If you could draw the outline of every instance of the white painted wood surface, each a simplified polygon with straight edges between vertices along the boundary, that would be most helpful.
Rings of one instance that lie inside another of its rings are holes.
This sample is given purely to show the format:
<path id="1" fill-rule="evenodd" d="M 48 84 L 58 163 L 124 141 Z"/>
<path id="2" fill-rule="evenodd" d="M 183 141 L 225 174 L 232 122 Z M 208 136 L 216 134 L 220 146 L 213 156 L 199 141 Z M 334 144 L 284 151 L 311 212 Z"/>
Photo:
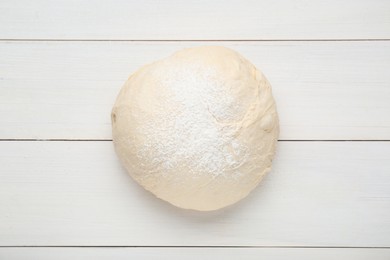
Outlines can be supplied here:
<path id="1" fill-rule="evenodd" d="M 70 259 L 75 260 L 83 260 L 87 259 L 102 260 L 124 260 L 133 259 L 180 260 L 184 259 L 193 260 L 213 260 L 217 259 L 232 260 L 242 259 L 253 260 L 265 259 L 284 260 L 298 259 L 301 260 L 330 260 L 343 260 L 347 259 L 360 260 L 388 260 L 390 257 L 390 249 L 363 249 L 359 248 L 355 249 L 347 248 L 304 248 L 306 249 L 298 248 L 0 248 L 0 259 L 13 260 L 66 260 Z"/>
<path id="2" fill-rule="evenodd" d="M 59 142 L 12 142 L 2 141 L 0 148 L 0 164 L 2 168 L 0 175 L 0 209 L 4 210 L 0 216 L 0 246 L 190 246 L 310 246 L 385 247 L 390 244 L 390 159 L 390 142 L 279 142 L 278 152 L 272 172 L 248 198 L 232 207 L 214 212 L 199 212 L 178 209 L 158 199 L 135 184 L 121 167 L 114 153 L 111 142 L 91 142 L 85 141 Z"/>
<path id="3" fill-rule="evenodd" d="M 271 39 L 390 39 L 390 2 L 386 0 L 346 0 L 342 1 L 332 0 L 293 0 L 231 0 L 227 1 L 219 0 L 192 0 L 188 1 L 172 0 L 168 1 L 150 0 L 137 1 L 133 0 L 101 0 L 94 3 L 89 0 L 66 1 L 44 0 L 31 1 L 27 0 L 2 0 L 0 4 L 0 39 L 121 39 L 132 40 L 137 39 L 152 40 L 172 39 L 176 40 L 191 39 L 209 40 L 234 39 L 252 39 L 256 40 Z"/>
<path id="4" fill-rule="evenodd" d="M 390 259 L 390 0 L 308 1 L 304 0 L 158 1 L 103 0 L 99 1 L 3 0 L 0 4 L 0 259 L 217 259 Z M 169 55 L 178 49 L 199 45 L 224 45 L 239 51 L 263 71 L 271 82 L 281 118 L 281 140 L 326 140 L 322 141 L 280 141 L 273 171 L 248 198 L 232 207 L 217 212 L 203 213 L 181 210 L 157 199 L 134 183 L 121 167 L 114 153 L 111 140 L 110 110 L 119 89 L 128 76 L 141 65 Z M 42 141 L 60 138 L 64 141 Z M 333 140 L 357 140 L 346 142 Z M 96 141 L 74 141 L 84 139 Z"/>
<path id="5" fill-rule="evenodd" d="M 0 42 L 0 109 L 0 118 L 5 127 L 0 127 L 0 138 L 75 139 L 111 139 L 110 110 L 121 87 L 129 75 L 142 65 L 167 56 L 176 50 L 186 47 L 200 45 L 216 45 L 214 42 L 57 42 Z M 216 44 L 230 47 L 240 52 L 260 68 L 270 80 L 277 103 L 281 124 L 281 139 L 340 139 L 390 139 L 390 41 L 380 41 L 378 42 L 220 42 Z"/>

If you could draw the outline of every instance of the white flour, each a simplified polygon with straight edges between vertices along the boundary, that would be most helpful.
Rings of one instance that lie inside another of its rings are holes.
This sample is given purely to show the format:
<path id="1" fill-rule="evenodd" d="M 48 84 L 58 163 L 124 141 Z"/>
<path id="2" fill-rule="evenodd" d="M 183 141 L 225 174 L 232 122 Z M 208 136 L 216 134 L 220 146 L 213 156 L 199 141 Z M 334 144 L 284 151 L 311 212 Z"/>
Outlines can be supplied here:
<path id="1" fill-rule="evenodd" d="M 169 114 L 159 118 L 154 118 L 138 131 L 146 135 L 147 141 L 140 152 L 139 156 L 149 156 L 151 151 L 155 155 L 152 163 L 154 167 L 159 166 L 166 170 L 165 174 L 169 174 L 169 170 L 179 167 L 183 167 L 183 162 L 189 163 L 186 168 L 194 174 L 204 173 L 202 174 L 220 175 L 225 173 L 225 169 L 237 168 L 246 158 L 247 148 L 234 140 L 233 136 L 228 134 L 229 129 L 223 127 L 217 120 L 232 120 L 237 113 L 238 105 L 234 104 L 234 100 L 229 93 L 223 93 L 218 81 L 212 80 L 216 73 L 211 70 L 200 73 L 193 73 L 201 69 L 196 68 L 190 69 L 186 66 L 186 69 L 176 69 L 159 76 L 162 80 L 164 87 L 170 90 L 171 96 L 166 97 L 172 102 L 177 103 L 179 112 L 175 114 Z M 239 175 L 240 171 L 235 171 L 233 175 Z"/>

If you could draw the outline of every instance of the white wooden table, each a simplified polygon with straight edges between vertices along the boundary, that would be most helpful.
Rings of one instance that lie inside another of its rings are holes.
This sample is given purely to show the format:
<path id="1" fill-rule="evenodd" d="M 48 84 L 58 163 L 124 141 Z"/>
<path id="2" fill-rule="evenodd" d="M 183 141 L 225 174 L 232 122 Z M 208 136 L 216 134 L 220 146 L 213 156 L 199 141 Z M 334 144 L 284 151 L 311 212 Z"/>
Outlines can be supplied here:
<path id="1" fill-rule="evenodd" d="M 0 8 L 0 259 L 295 259 L 390 259 L 390 0 L 308 0 L 166 1 L 151 0 L 137 1 L 120 0 L 108 1 L 1 0 Z M 266 74 L 272 84 L 280 115 L 281 133 L 274 169 L 248 198 L 232 207 L 215 212 L 201 213 L 177 209 L 157 199 L 134 183 L 119 164 L 111 142 L 110 111 L 119 90 L 128 75 L 141 65 L 166 56 L 181 48 L 199 45 L 220 45 L 230 47 L 242 53 Z"/>

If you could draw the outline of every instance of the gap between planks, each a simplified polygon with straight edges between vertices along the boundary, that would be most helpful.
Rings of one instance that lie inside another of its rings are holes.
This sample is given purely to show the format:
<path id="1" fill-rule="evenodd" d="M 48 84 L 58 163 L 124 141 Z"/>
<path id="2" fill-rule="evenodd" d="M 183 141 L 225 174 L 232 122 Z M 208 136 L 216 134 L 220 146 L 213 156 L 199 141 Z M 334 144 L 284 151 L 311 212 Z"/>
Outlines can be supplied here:
<path id="1" fill-rule="evenodd" d="M 59 246 L 51 245 L 47 246 L 43 245 L 36 246 L 28 245 L 23 246 L 0 246 L 0 248 L 271 248 L 286 249 L 290 248 L 305 249 L 390 249 L 390 246 L 359 246 L 353 247 L 355 246 L 181 246 L 171 245 L 167 246 L 147 245 L 138 246 L 118 245 L 112 245 L 108 246 L 104 245 L 94 245 L 90 246 L 78 245 L 71 245 Z"/>
<path id="2" fill-rule="evenodd" d="M 98 141 L 106 142 L 110 142 L 114 140 L 110 139 L 0 139 L 0 142 L 8 141 L 12 141 L 19 142 L 17 141 L 36 142 L 63 142 L 67 141 L 74 142 L 100 142 Z M 371 139 L 373 140 L 367 139 L 368 140 L 354 139 L 349 139 L 341 140 L 333 139 L 335 140 L 329 139 L 331 140 L 325 139 L 312 139 L 308 140 L 294 139 L 289 140 L 281 139 L 282 140 L 278 140 L 278 142 L 389 142 L 390 140 L 386 139 L 381 140 Z"/>
<path id="3" fill-rule="evenodd" d="M 48 39 L 50 38 L 34 39 L 26 38 L 24 39 L 0 39 L 0 42 L 4 41 L 25 42 L 31 41 L 32 42 L 94 42 L 365 42 L 386 41 L 390 41 L 390 38 L 366 39 L 220 39 L 216 40 L 210 39 L 201 39 L 203 40 L 195 39 L 166 39 L 162 40 L 152 39 L 147 40 L 141 39 Z"/>

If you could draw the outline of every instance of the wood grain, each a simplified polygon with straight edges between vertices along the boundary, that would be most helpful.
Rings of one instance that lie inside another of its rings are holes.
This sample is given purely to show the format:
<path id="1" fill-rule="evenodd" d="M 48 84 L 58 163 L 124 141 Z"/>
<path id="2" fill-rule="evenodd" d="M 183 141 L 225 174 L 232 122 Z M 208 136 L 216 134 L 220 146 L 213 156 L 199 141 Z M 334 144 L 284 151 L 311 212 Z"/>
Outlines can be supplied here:
<path id="1" fill-rule="evenodd" d="M 205 213 L 178 209 L 156 198 L 134 183 L 121 167 L 114 153 L 111 142 L 36 142 L 12 142 L 2 141 L 0 147 L 0 210 L 0 246 L 7 246 L 218 246 L 311 246 L 384 247 L 390 245 L 390 159 L 390 142 L 280 142 L 273 170 L 249 197 L 232 207 L 218 211 Z"/>
<path id="2" fill-rule="evenodd" d="M 37 0 L 33 1 L 23 0 L 2 0 L 0 4 L 0 39 L 93 39 L 106 40 L 110 39 L 141 40 L 180 40 L 187 39 L 210 40 L 233 39 L 239 40 L 294 39 L 390 39 L 390 2 L 386 0 L 346 0 L 342 1 L 332 0 L 325 1 L 317 0 L 310 1 L 302 0 L 264 0 L 260 1 L 252 0 L 215 1 L 197 0 L 184 1 L 176 0 L 165 1 L 151 0 L 138 1 L 118 0 L 113 2 L 109 0 L 97 1 L 84 0 L 70 1 Z"/>
<path id="3" fill-rule="evenodd" d="M 59 260 L 82 260 L 86 259 L 105 260 L 117 259 L 116 260 L 139 259 L 174 260 L 176 259 L 199 260 L 197 259 L 208 260 L 222 259 L 229 260 L 243 259 L 248 260 L 257 260 L 261 258 L 279 260 L 289 260 L 293 259 L 308 260 L 327 260 L 331 259 L 336 260 L 354 259 L 355 260 L 388 260 L 390 257 L 390 249 L 377 249 L 325 248 L 229 248 L 0 248 L 0 258 L 10 260 L 50 260 L 54 259 Z"/>
<path id="4" fill-rule="evenodd" d="M 176 50 L 187 47 L 201 45 L 216 45 L 213 42 L 11 42 L 0 42 L 0 119 L 3 125 L 0 129 L 0 139 L 111 139 L 110 112 L 117 94 L 122 85 L 129 75 L 142 65 L 167 56 Z M 228 46 L 240 52 L 261 69 L 270 80 L 277 103 L 280 116 L 281 130 L 281 139 L 294 140 L 310 139 L 341 140 L 375 140 L 390 139 L 390 42 L 218 42 L 218 45 Z"/>

